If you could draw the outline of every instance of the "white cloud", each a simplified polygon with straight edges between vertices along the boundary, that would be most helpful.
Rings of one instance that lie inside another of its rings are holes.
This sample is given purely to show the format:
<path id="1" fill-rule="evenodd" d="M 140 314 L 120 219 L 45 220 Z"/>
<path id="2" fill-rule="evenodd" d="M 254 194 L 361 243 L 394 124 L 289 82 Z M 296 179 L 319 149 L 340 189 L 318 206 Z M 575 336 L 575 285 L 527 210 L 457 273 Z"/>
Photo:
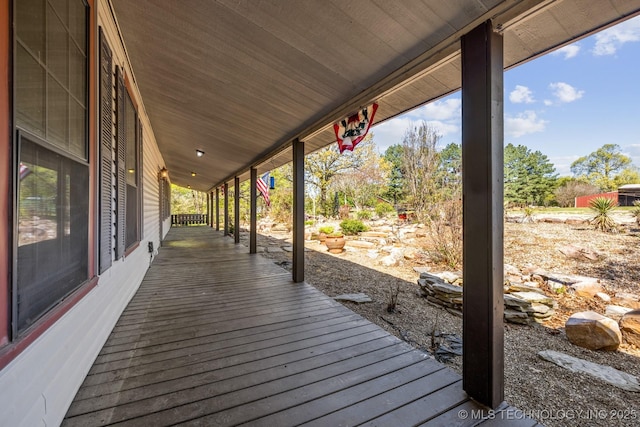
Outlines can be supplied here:
<path id="1" fill-rule="evenodd" d="M 382 154 L 389 146 L 402 143 L 403 137 L 407 129 L 411 128 L 413 121 L 406 116 L 404 117 L 397 117 L 386 121 L 380 124 L 373 126 L 370 132 L 373 134 L 373 138 Z"/>
<path id="2" fill-rule="evenodd" d="M 504 125 L 505 129 L 505 135 L 517 138 L 527 134 L 544 131 L 547 121 L 538 118 L 535 112 L 530 110 L 528 110 L 523 113 L 518 114 L 516 117 L 505 116 L 505 121 Z"/>
<path id="3" fill-rule="evenodd" d="M 554 103 L 551 100 L 547 99 L 546 98 L 543 102 L 545 106 L 550 106 Z"/>
<path id="4" fill-rule="evenodd" d="M 509 94 L 509 100 L 513 103 L 533 103 L 534 101 L 532 91 L 528 87 L 520 85 L 516 85 L 515 89 Z"/>
<path id="5" fill-rule="evenodd" d="M 389 146 L 402 143 L 405 134 L 408 130 L 417 126 L 423 121 L 421 120 L 413 120 L 409 117 L 405 116 L 403 117 L 398 117 L 388 120 L 383 123 L 373 126 L 371 132 L 380 152 L 383 153 Z M 443 137 L 454 134 L 454 135 L 460 131 L 460 126 L 455 121 L 451 122 L 436 120 L 425 120 L 426 123 L 436 130 L 437 133 Z"/>
<path id="6" fill-rule="evenodd" d="M 562 82 L 555 83 L 551 83 L 549 87 L 553 92 L 553 94 L 560 103 L 567 103 L 575 101 L 579 99 L 584 95 L 585 91 L 583 90 L 578 90 L 572 86 L 566 83 Z"/>
<path id="7" fill-rule="evenodd" d="M 572 175 L 570 167 L 573 162 L 579 158 L 576 154 L 571 156 L 549 156 L 549 159 L 554 166 L 555 166 L 556 172 L 560 176 L 570 176 Z"/>
<path id="8" fill-rule="evenodd" d="M 635 17 L 615 26 L 607 29 L 595 35 L 596 42 L 592 50 L 592 53 L 597 56 L 608 55 L 614 55 L 618 49 L 622 48 L 622 45 L 628 42 L 635 42 L 640 41 L 640 17 Z"/>
<path id="9" fill-rule="evenodd" d="M 640 144 L 629 144 L 631 145 L 624 146 L 623 149 L 626 152 L 624 153 L 630 157 L 631 157 L 634 166 L 640 167 Z"/>
<path id="10" fill-rule="evenodd" d="M 436 130 L 437 133 L 444 137 L 451 134 L 454 134 L 459 131 L 459 127 L 455 124 L 435 120 L 437 121 L 427 121 L 426 123 Z"/>
<path id="11" fill-rule="evenodd" d="M 459 119 L 461 116 L 461 98 L 449 98 L 451 99 L 440 100 L 427 104 L 417 109 L 410 113 L 410 116 L 414 117 L 419 120 L 423 120 L 427 121 L 432 120 L 438 120 L 443 121 L 455 119 Z"/>
<path id="12" fill-rule="evenodd" d="M 406 131 L 418 125 L 423 121 L 434 128 L 442 137 L 459 135 L 461 124 L 461 98 L 446 98 L 425 105 L 401 116 L 386 121 L 378 125 L 374 125 L 371 131 L 374 136 L 374 140 L 380 151 L 383 152 L 390 146 L 396 144 L 401 144 Z"/>
<path id="13" fill-rule="evenodd" d="M 579 45 L 574 43 L 563 47 L 552 52 L 552 55 L 564 55 L 564 60 L 569 59 L 575 57 L 579 52 L 581 48 Z"/>

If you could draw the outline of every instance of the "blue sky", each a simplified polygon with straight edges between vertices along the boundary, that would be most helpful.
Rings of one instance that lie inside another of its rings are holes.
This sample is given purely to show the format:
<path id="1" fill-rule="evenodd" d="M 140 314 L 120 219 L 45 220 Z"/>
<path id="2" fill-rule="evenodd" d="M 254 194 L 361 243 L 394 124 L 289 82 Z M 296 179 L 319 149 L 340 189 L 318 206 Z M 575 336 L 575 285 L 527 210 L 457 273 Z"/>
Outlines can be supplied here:
<path id="1" fill-rule="evenodd" d="M 623 153 L 632 158 L 635 166 L 640 167 L 640 16 L 572 44 L 506 72 L 504 78 L 505 144 L 524 145 L 534 151 L 538 150 L 547 155 L 560 175 L 570 175 L 570 165 L 577 158 L 588 154 L 607 143 L 619 144 Z M 371 128 L 381 154 L 390 145 L 402 143 L 402 137 L 408 128 L 423 120 L 434 126 L 442 136 L 441 145 L 461 142 L 461 96 L 458 92 Z"/>

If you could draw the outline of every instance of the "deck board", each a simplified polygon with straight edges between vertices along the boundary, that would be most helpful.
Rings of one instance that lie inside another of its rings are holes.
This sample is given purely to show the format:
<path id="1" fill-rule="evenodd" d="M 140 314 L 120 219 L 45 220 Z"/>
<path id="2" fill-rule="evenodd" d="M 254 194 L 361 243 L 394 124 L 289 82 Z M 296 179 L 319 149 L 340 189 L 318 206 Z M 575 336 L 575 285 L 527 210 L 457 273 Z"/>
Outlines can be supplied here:
<path id="1" fill-rule="evenodd" d="M 469 399 L 462 389 L 459 375 L 349 310 L 309 285 L 292 283 L 290 273 L 260 255 L 249 255 L 247 249 L 207 227 L 184 227 L 171 230 L 136 294 L 118 321 L 67 412 L 63 426 L 129 425 L 134 426 L 193 425 L 336 426 L 466 425 L 476 424 L 483 420 L 459 419 L 459 410 L 479 411 L 487 409 Z M 507 424 L 534 426 L 535 421 L 526 419 Z M 502 425 L 508 420 L 485 420 L 484 425 Z"/>

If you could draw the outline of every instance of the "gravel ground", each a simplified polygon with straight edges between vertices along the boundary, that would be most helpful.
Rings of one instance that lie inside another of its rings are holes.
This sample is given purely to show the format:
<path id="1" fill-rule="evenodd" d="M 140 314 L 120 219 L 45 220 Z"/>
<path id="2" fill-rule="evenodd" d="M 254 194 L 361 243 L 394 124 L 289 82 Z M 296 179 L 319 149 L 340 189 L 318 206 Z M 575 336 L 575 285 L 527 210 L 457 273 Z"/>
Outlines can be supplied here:
<path id="1" fill-rule="evenodd" d="M 543 325 L 524 326 L 505 324 L 505 400 L 547 426 L 640 426 L 640 394 L 622 390 L 596 379 L 567 371 L 539 358 L 536 352 L 547 349 L 555 350 L 590 361 L 611 366 L 640 378 L 640 350 L 625 344 L 616 352 L 592 351 L 569 344 L 562 327 L 567 317 L 576 311 L 593 310 L 603 313 L 605 304 L 567 294 L 555 295 L 560 307 L 554 318 Z M 386 330 L 422 350 L 432 353 L 433 345 L 443 342 L 440 334 L 462 335 L 462 319 L 430 303 L 420 296 L 416 282 L 418 275 L 412 268 L 417 265 L 428 266 L 434 273 L 445 269 L 427 262 L 407 261 L 397 267 L 384 267 L 376 260 L 369 257 L 366 249 L 349 248 L 340 255 L 329 254 L 319 242 L 309 241 L 305 255 L 305 280 L 331 297 L 345 293 L 364 292 L 373 299 L 372 303 L 362 304 L 344 303 L 349 308 Z M 628 224 L 622 234 L 605 234 L 591 230 L 588 225 L 573 225 L 541 222 L 525 224 L 505 223 L 505 262 L 521 269 L 531 264 L 548 272 L 596 277 L 601 278 L 607 292 L 612 296 L 619 291 L 640 294 L 640 265 L 637 261 L 640 255 L 640 230 Z M 557 249 L 569 243 L 596 252 L 601 256 L 597 261 L 568 259 Z M 273 233 L 259 236 L 258 245 L 262 247 L 282 247 L 290 245 L 289 233 Z M 291 258 L 290 252 L 271 252 L 267 251 L 263 255 L 286 267 Z M 398 302 L 395 312 L 389 313 L 386 307 L 395 288 L 399 288 Z M 461 374 L 462 357 L 455 356 L 445 363 Z M 418 250 L 430 243 L 425 239 L 412 239 L 411 246 Z M 247 235 L 243 232 L 240 238 L 246 242 Z"/>

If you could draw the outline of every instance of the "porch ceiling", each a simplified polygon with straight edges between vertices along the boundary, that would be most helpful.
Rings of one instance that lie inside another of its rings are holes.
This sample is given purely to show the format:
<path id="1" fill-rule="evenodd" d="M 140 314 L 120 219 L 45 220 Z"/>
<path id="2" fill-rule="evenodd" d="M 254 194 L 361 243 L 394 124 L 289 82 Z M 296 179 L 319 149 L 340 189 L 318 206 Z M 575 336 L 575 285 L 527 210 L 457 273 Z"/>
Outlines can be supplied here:
<path id="1" fill-rule="evenodd" d="M 488 18 L 505 36 L 504 68 L 509 68 L 604 27 L 640 13 L 640 0 L 549 0 L 545 1 L 481 0 L 399 0 L 216 0 L 111 0 L 141 95 L 173 183 L 205 191 L 237 174 L 246 179 L 249 166 L 258 166 L 261 172 L 291 161 L 288 145 L 296 136 L 304 140 L 307 153 L 334 142 L 332 122 L 375 100 L 379 103 L 376 123 L 460 89 L 459 37 Z M 195 149 L 205 150 L 206 156 L 196 159 Z"/>

